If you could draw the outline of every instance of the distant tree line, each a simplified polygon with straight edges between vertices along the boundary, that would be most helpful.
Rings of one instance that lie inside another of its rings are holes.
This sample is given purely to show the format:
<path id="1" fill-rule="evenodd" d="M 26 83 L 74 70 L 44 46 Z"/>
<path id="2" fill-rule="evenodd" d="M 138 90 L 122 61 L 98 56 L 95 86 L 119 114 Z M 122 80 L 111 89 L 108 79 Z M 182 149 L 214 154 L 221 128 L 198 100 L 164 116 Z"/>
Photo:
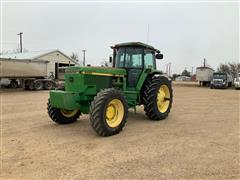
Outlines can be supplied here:
<path id="1" fill-rule="evenodd" d="M 236 77 L 238 72 L 240 72 L 240 63 L 236 63 L 228 62 L 230 63 L 220 64 L 217 70 L 218 72 L 222 72 L 230 74 L 232 77 Z"/>
<path id="2" fill-rule="evenodd" d="M 4 49 L 0 51 L 0 55 L 2 55 L 10 53 L 20 53 L 20 48 L 15 48 L 17 49 L 9 50 L 4 50 Z M 23 52 L 29 52 L 29 50 L 25 48 L 23 48 Z"/>
<path id="3" fill-rule="evenodd" d="M 181 76 L 185 76 L 190 77 L 191 75 L 190 71 L 189 71 L 187 69 L 183 70 L 184 71 L 180 74 L 173 74 L 172 77 L 173 81 L 174 80 L 178 77 Z"/>
<path id="4" fill-rule="evenodd" d="M 81 63 L 83 63 L 80 59 L 78 53 L 72 52 L 72 55 L 71 53 L 70 58 L 76 62 L 80 65 L 84 65 Z"/>

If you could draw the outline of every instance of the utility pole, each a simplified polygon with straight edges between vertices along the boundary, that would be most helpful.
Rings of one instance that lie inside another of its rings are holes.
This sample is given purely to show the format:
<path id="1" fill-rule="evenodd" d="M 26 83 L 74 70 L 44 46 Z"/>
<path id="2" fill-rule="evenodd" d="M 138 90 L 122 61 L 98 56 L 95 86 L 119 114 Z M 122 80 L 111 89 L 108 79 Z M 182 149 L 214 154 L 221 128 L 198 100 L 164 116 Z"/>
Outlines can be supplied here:
<path id="1" fill-rule="evenodd" d="M 82 50 L 83 54 L 83 66 L 85 66 L 85 56 L 86 50 Z"/>
<path id="2" fill-rule="evenodd" d="M 171 75 L 171 61 L 169 64 L 169 78 Z"/>
<path id="3" fill-rule="evenodd" d="M 166 64 L 166 73 L 168 76 L 168 68 L 169 70 L 168 65 L 170 64 Z"/>
<path id="4" fill-rule="evenodd" d="M 20 34 L 16 34 L 20 36 L 20 51 L 22 54 L 22 36 L 23 32 L 18 33 Z"/>

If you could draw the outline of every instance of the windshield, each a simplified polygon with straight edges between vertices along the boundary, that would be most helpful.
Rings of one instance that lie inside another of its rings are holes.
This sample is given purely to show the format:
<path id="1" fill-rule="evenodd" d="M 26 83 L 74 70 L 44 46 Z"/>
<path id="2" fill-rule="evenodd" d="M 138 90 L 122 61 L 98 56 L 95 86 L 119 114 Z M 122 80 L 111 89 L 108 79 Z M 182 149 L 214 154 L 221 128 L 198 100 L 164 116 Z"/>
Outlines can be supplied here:
<path id="1" fill-rule="evenodd" d="M 226 79 L 226 75 L 224 74 L 214 74 L 213 77 L 215 79 Z"/>
<path id="2" fill-rule="evenodd" d="M 130 68 L 142 68 L 143 56 L 143 49 L 141 48 L 137 48 L 129 47 L 127 48 L 119 48 L 116 52 L 115 67 L 118 67 L 123 68 L 121 67 Z"/>

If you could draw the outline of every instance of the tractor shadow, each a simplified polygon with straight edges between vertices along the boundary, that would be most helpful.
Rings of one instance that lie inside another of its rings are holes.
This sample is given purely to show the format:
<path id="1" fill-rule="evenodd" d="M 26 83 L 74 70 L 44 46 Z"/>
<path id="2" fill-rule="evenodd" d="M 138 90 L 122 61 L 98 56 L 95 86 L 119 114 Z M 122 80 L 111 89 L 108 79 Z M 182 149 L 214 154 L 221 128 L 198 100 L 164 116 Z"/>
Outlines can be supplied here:
<path id="1" fill-rule="evenodd" d="M 90 136 L 95 137 L 95 133 L 92 128 L 89 121 L 89 116 L 87 115 L 82 115 L 76 122 L 68 124 L 57 124 L 49 119 L 50 122 L 46 124 L 43 125 L 41 129 L 45 129 L 43 130 L 47 132 L 45 133 L 51 134 L 51 136 L 58 136 L 60 133 L 62 137 L 67 137 L 71 138 L 71 136 L 77 136 L 81 135 L 86 136 Z"/>
<path id="2" fill-rule="evenodd" d="M 89 115 L 83 115 L 75 122 L 70 124 L 66 124 L 62 125 L 63 124 L 57 124 L 53 122 L 49 119 L 49 123 L 42 125 L 41 129 L 52 136 L 57 136 L 60 134 L 62 136 L 71 138 L 75 136 L 77 137 L 82 134 L 85 138 L 87 137 L 90 139 L 94 138 L 99 137 L 94 131 L 91 126 L 89 120 Z M 139 126 L 144 126 L 147 124 L 152 124 L 155 122 L 149 120 L 145 113 L 141 108 L 137 108 L 136 114 L 133 109 L 129 109 L 128 117 L 126 126 L 128 126 L 124 128 L 128 128 L 128 127 L 132 129 L 139 128 Z M 160 123 L 162 122 L 157 122 Z"/>
<path id="3" fill-rule="evenodd" d="M 129 110 L 128 115 L 128 121 L 135 121 L 133 122 L 142 121 L 148 121 L 148 119 L 146 115 L 145 116 L 145 112 L 140 111 L 142 110 L 138 111 L 138 109 L 135 114 L 134 110 Z"/>

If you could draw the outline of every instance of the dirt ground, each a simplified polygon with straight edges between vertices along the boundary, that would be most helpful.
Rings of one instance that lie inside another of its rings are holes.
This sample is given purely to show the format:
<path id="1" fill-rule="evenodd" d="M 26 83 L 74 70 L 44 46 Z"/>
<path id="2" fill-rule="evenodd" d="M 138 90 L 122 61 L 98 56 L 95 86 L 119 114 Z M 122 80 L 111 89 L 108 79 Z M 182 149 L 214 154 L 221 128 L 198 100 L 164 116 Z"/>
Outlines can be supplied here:
<path id="1" fill-rule="evenodd" d="M 2 130 L 1 139 L 1 178 L 6 179 L 218 179 L 240 179 L 239 121 L 240 101 L 240 91 L 232 89 L 220 90 L 198 87 L 193 84 L 183 85 L 179 83 L 174 85 L 174 101 L 171 113 L 166 120 L 155 122 L 148 120 L 145 116 L 142 107 L 138 107 L 136 116 L 131 109 L 125 129 L 118 135 L 106 138 L 97 136 L 90 126 L 87 114 L 83 116 L 78 122 L 68 125 L 57 125 L 49 119 L 46 109 L 46 104 L 48 97 L 48 91 L 31 92 L 20 90 L 11 91 L 5 90 L 1 92 L 1 126 Z"/>

